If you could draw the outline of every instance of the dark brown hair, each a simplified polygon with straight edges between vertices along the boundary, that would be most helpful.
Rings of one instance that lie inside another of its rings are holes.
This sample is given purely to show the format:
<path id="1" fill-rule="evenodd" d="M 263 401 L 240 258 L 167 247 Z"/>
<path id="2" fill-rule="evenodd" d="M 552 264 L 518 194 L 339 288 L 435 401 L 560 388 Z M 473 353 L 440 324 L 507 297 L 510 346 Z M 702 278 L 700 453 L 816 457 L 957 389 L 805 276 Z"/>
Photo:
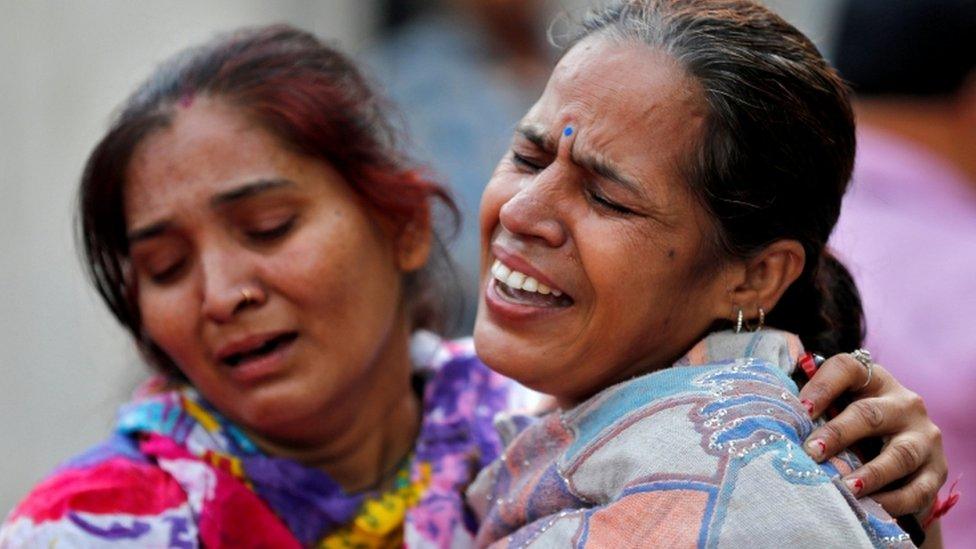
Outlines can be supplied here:
<path id="1" fill-rule="evenodd" d="M 748 258 L 779 239 L 793 239 L 803 244 L 807 260 L 803 272 L 767 317 L 767 324 L 798 334 L 809 349 L 830 354 L 858 348 L 864 336 L 863 315 L 859 294 L 847 269 L 826 250 L 826 242 L 837 220 L 853 167 L 855 148 L 854 119 L 847 87 L 810 41 L 802 33 L 763 6 L 750 0 L 632 0 L 615 2 L 588 15 L 571 44 L 590 37 L 643 43 L 672 55 L 701 85 L 708 111 L 706 125 L 695 152 L 685 167 L 688 182 L 714 221 L 714 250 L 720 258 Z"/>
<path id="2" fill-rule="evenodd" d="M 372 209 L 399 225 L 410 221 L 439 200 L 455 228 L 460 214 L 444 187 L 423 176 L 400 151 L 395 129 L 388 117 L 388 108 L 348 57 L 308 33 L 288 26 L 279 25 L 237 31 L 176 55 L 158 67 L 130 97 L 89 158 L 80 182 L 79 211 L 79 234 L 89 274 L 98 291 L 118 320 L 133 334 L 146 358 L 167 374 L 181 376 L 177 367 L 143 332 L 134 286 L 128 273 L 128 246 L 123 208 L 125 172 L 136 147 L 150 135 L 170 124 L 178 104 L 200 94 L 220 98 L 277 136 L 283 145 L 303 154 L 322 159 L 335 168 Z M 434 288 L 432 270 L 452 271 L 436 279 L 453 281 L 453 270 L 442 242 L 435 232 L 435 250 L 426 268 L 405 277 L 404 292 L 414 328 L 442 329 L 451 288 Z"/>

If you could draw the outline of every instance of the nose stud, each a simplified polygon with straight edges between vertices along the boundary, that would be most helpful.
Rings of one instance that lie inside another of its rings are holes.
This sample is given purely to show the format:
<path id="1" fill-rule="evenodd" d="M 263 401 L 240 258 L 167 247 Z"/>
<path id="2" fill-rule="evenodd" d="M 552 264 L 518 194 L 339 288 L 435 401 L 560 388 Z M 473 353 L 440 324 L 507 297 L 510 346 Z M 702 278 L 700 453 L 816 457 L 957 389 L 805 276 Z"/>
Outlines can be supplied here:
<path id="1" fill-rule="evenodd" d="M 241 288 L 240 291 L 243 299 L 243 303 L 246 304 L 255 303 L 256 299 L 251 290 L 245 288 Z"/>

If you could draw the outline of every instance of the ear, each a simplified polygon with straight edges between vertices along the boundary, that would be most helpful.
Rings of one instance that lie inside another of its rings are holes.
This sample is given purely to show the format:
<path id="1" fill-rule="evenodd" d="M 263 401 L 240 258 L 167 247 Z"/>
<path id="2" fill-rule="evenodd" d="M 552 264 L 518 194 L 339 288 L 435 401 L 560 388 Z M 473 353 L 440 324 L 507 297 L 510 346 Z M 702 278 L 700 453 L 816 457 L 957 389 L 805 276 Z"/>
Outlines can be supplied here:
<path id="1" fill-rule="evenodd" d="M 753 258 L 745 262 L 743 272 L 738 284 L 729 291 L 729 298 L 732 304 L 743 309 L 745 318 L 752 320 L 758 317 L 760 307 L 767 313 L 771 311 L 787 289 L 802 273 L 805 263 L 805 250 L 797 240 L 779 240 L 769 245 Z"/>
<path id="2" fill-rule="evenodd" d="M 423 267 L 428 259 L 432 244 L 432 229 L 429 208 L 424 205 L 412 219 L 400 227 L 395 240 L 395 249 L 397 265 L 402 272 L 413 272 Z"/>

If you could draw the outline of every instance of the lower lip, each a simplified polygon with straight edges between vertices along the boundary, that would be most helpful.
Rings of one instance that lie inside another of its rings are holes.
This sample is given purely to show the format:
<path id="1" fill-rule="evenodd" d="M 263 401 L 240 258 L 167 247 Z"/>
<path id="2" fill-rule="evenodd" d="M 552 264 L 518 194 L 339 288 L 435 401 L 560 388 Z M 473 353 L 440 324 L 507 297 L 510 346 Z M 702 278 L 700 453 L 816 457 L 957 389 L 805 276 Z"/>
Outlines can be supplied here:
<path id="1" fill-rule="evenodd" d="M 229 371 L 230 377 L 235 381 L 242 384 L 254 383 L 279 374 L 284 370 L 295 345 L 297 339 L 278 346 L 274 351 L 259 358 L 250 360 L 236 366 L 225 366 Z"/>
<path id="2" fill-rule="evenodd" d="M 501 294 L 498 285 L 498 281 L 492 277 L 487 284 L 484 294 L 487 309 L 494 320 L 513 322 L 523 322 L 549 318 L 565 312 L 572 307 L 540 307 L 514 303 Z"/>

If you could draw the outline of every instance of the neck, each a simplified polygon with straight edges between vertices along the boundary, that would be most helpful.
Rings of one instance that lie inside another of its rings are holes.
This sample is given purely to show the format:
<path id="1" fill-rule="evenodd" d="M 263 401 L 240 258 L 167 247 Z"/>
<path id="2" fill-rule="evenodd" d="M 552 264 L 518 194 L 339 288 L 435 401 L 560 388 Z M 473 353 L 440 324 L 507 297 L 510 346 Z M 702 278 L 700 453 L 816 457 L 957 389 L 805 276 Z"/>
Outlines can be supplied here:
<path id="1" fill-rule="evenodd" d="M 366 370 L 361 383 L 349 388 L 340 402 L 329 402 L 316 415 L 276 431 L 290 435 L 269 437 L 256 433 L 248 433 L 257 446 L 269 455 L 291 459 L 326 472 L 348 492 L 387 487 L 397 465 L 412 449 L 420 427 L 421 403 L 412 388 L 410 379 L 409 336 L 407 325 L 403 322 L 403 329 L 390 337 L 387 346 Z"/>
<path id="2" fill-rule="evenodd" d="M 950 99 L 926 101 L 919 101 L 892 99 L 861 99 L 856 104 L 858 124 L 863 126 L 880 130 L 912 142 L 944 160 L 964 174 L 971 187 L 976 189 L 976 155 L 973 151 L 973 141 L 972 130 L 965 127 L 965 116 L 960 116 L 956 103 Z"/>

